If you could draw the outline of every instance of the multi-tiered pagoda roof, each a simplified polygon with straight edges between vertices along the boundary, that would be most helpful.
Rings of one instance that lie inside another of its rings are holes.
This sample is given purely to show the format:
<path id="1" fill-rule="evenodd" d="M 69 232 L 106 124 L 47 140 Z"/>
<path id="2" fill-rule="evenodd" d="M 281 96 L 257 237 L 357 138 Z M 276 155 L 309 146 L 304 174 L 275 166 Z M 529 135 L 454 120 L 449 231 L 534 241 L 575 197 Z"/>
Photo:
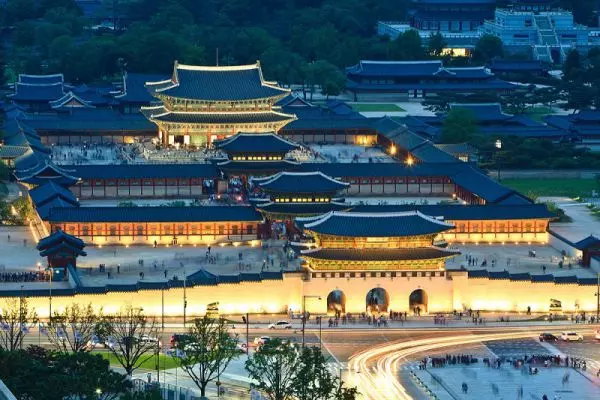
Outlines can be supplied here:
<path id="1" fill-rule="evenodd" d="M 456 256 L 460 252 L 434 246 L 434 239 L 438 234 L 453 229 L 454 225 L 416 211 L 385 213 L 361 213 L 333 211 L 321 216 L 296 219 L 296 225 L 315 238 L 316 248 L 302 250 L 301 255 L 308 263 L 308 267 L 313 270 L 368 270 L 379 269 L 390 270 L 406 268 L 431 269 L 442 269 L 446 259 Z"/>
<path id="2" fill-rule="evenodd" d="M 176 63 L 170 80 L 147 82 L 146 86 L 151 94 L 162 101 L 164 105 L 157 107 L 148 107 L 141 109 L 144 115 L 159 126 L 163 135 L 163 143 L 174 143 L 177 139 L 182 144 L 204 144 L 230 136 L 242 131 L 255 133 L 277 131 L 297 117 L 283 112 L 274 104 L 290 94 L 290 90 L 279 87 L 276 83 L 264 80 L 259 63 L 239 66 L 193 66 Z"/>

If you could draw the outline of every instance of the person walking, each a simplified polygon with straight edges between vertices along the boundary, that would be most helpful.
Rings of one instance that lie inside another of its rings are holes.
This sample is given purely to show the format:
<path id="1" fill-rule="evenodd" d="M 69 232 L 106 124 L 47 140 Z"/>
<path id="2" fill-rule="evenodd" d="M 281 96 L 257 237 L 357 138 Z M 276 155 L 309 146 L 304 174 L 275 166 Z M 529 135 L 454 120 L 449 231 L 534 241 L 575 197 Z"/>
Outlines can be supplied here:
<path id="1" fill-rule="evenodd" d="M 468 386 L 466 382 L 463 382 L 461 386 L 462 387 L 462 391 L 464 394 L 468 394 Z"/>

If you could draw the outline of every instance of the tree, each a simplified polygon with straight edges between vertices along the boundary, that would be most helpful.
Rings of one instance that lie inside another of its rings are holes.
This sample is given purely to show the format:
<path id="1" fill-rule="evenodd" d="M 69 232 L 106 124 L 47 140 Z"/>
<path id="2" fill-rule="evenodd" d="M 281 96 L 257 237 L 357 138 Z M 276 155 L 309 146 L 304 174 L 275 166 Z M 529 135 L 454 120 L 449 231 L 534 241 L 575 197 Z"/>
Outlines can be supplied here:
<path id="1" fill-rule="evenodd" d="M 97 333 L 103 340 L 105 337 L 109 345 L 108 347 L 110 351 L 129 376 L 142 364 L 153 356 L 157 349 L 158 342 L 153 340 L 156 338 L 157 329 L 154 319 L 148 319 L 144 314 L 142 308 L 134 308 L 131 306 L 124 306 L 120 311 L 113 315 L 105 316 L 102 323 L 98 326 Z"/>
<path id="2" fill-rule="evenodd" d="M 223 318 L 215 319 L 205 315 L 204 317 L 194 320 L 194 325 L 188 330 L 189 338 L 186 340 L 178 343 L 178 353 L 183 354 L 180 358 L 181 368 L 185 371 L 200 390 L 202 396 L 206 396 L 206 386 L 212 381 L 219 378 L 220 374 L 234 358 L 238 356 L 237 348 L 237 336 L 232 336 Z"/>
<path id="3" fill-rule="evenodd" d="M 563 74 L 563 79 L 567 81 L 572 81 L 580 77 L 580 75 L 582 68 L 581 57 L 579 51 L 575 49 L 572 49 L 568 51 L 562 70 Z"/>
<path id="4" fill-rule="evenodd" d="M 341 385 L 337 377 L 332 374 L 327 368 L 325 357 L 318 347 L 305 347 L 302 351 L 300 357 L 300 367 L 297 371 L 294 381 L 294 386 L 296 389 L 296 397 L 301 400 L 324 399 L 331 399 L 338 391 Z"/>
<path id="5" fill-rule="evenodd" d="M 441 57 L 445 48 L 448 44 L 443 35 L 439 32 L 431 33 L 428 40 L 428 51 L 429 55 L 436 57 Z"/>
<path id="6" fill-rule="evenodd" d="M 12 202 L 11 204 L 15 209 L 21 220 L 21 224 L 26 224 L 35 217 L 35 211 L 29 196 L 23 196 Z"/>
<path id="7" fill-rule="evenodd" d="M 391 43 L 390 55 L 393 60 L 422 60 L 425 56 L 422 41 L 418 31 L 411 29 L 404 32 L 393 41 Z"/>
<path id="8" fill-rule="evenodd" d="M 94 335 L 96 328 L 100 322 L 101 318 L 101 313 L 97 314 L 90 303 L 86 307 L 75 303 L 70 306 L 67 306 L 63 312 L 55 312 L 47 326 L 48 339 L 59 352 L 69 353 L 70 352 L 82 352 L 91 350 L 87 345 Z"/>
<path id="9" fill-rule="evenodd" d="M 109 362 L 100 355 L 94 355 L 87 353 L 58 353 L 36 346 L 30 346 L 26 351 L 22 350 L 10 351 L 0 350 L 0 378 L 15 395 L 19 399 L 67 400 L 72 399 L 88 399 L 107 400 L 114 399 L 126 391 L 131 386 L 124 375 L 111 370 Z"/>
<path id="10" fill-rule="evenodd" d="M 513 91 L 501 97 L 501 103 L 503 110 L 511 114 L 521 115 L 525 113 L 528 108 L 528 94 L 523 91 Z"/>
<path id="11" fill-rule="evenodd" d="M 441 143 L 459 143 L 468 142 L 476 132 L 477 128 L 475 117 L 471 111 L 465 108 L 457 107 L 453 107 L 446 116 L 443 124 L 441 138 Z"/>
<path id="12" fill-rule="evenodd" d="M 308 65 L 306 72 L 307 81 L 311 87 L 318 86 L 321 88 L 321 93 L 326 95 L 327 99 L 331 95 L 339 95 L 345 87 L 345 75 L 334 65 L 325 60 L 319 60 Z M 312 90 L 311 92 L 311 101 L 312 99 Z"/>
<path id="13" fill-rule="evenodd" d="M 10 299 L 6 300 L 5 305 L 0 311 L 0 348 L 11 351 L 21 348 L 25 336 L 29 331 L 30 326 L 38 322 L 37 314 L 34 309 L 29 309 L 28 303 L 26 298 L 22 297 L 19 299 Z"/>
<path id="14" fill-rule="evenodd" d="M 474 61 L 481 63 L 489 63 L 492 59 L 504 56 L 504 51 L 503 44 L 500 38 L 494 35 L 488 34 L 484 34 L 477 42 L 474 50 L 473 57 Z"/>
<path id="15" fill-rule="evenodd" d="M 253 386 L 266 393 L 270 400 L 286 400 L 292 398 L 296 392 L 296 372 L 301 367 L 300 352 L 289 343 L 284 343 L 279 339 L 273 339 L 262 346 L 251 358 L 246 361 L 245 367 L 249 374 L 249 377 L 256 382 Z"/>
<path id="16" fill-rule="evenodd" d="M 105 359 L 99 354 L 93 354 L 79 352 L 70 354 L 66 353 L 58 353 L 53 356 L 52 368 L 61 375 L 63 375 L 62 384 L 66 386 L 64 389 L 70 399 L 91 399 L 108 400 L 115 399 L 129 387 L 129 383 L 123 375 L 111 370 L 109 361 Z"/>

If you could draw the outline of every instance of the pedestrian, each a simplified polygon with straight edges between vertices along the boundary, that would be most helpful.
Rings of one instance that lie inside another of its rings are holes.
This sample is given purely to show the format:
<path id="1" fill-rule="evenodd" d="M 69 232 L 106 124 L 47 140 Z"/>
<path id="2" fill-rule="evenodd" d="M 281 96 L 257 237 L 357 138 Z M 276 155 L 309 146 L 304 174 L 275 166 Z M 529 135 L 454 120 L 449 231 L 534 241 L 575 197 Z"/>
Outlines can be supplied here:
<path id="1" fill-rule="evenodd" d="M 542 397 L 542 400 L 549 400 L 546 394 L 545 393 Z"/>
<path id="2" fill-rule="evenodd" d="M 8 241 L 9 243 L 11 239 L 11 238 L 10 234 L 7 235 Z"/>
<path id="3" fill-rule="evenodd" d="M 26 247 L 27 245 L 27 239 L 23 239 L 23 247 Z"/>
<path id="4" fill-rule="evenodd" d="M 118 264 L 117 267 L 117 273 L 120 274 L 120 264 Z"/>
<path id="5" fill-rule="evenodd" d="M 469 393 L 468 392 L 468 386 L 466 382 L 463 382 L 461 386 L 462 388 L 462 392 L 465 394 Z"/>
<path id="6" fill-rule="evenodd" d="M 167 277 L 167 271 L 165 268 L 164 273 L 165 280 Z"/>
<path id="7" fill-rule="evenodd" d="M 208 254 L 211 254 L 211 245 L 208 245 L 207 250 L 208 250 Z"/>

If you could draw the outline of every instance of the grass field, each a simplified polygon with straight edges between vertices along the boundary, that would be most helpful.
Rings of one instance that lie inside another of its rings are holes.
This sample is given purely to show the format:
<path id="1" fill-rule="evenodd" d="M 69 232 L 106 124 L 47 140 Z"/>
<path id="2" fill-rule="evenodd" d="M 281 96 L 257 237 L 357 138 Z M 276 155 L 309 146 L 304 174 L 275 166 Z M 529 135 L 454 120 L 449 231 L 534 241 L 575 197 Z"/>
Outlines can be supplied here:
<path id="1" fill-rule="evenodd" d="M 353 109 L 359 112 L 401 112 L 406 111 L 395 104 L 373 103 L 361 103 L 359 104 L 352 104 Z"/>
<path id="2" fill-rule="evenodd" d="M 542 196 L 553 196 L 584 197 L 591 196 L 592 190 L 598 190 L 598 186 L 595 179 L 503 179 L 501 183 L 526 195 L 531 194 L 537 197 Z"/>
<path id="3" fill-rule="evenodd" d="M 535 107 L 527 110 L 526 115 L 527 115 L 532 119 L 538 122 L 542 122 L 543 117 L 551 113 L 552 113 L 552 109 L 547 107 L 541 106 L 537 107 Z"/>
<path id="4" fill-rule="evenodd" d="M 177 359 L 173 357 L 161 354 L 159 356 L 160 369 L 171 369 L 179 366 L 179 363 Z M 149 358 L 146 361 L 146 356 L 143 356 L 139 359 L 144 360 L 140 366 L 141 369 L 154 370 L 156 369 L 156 355 L 153 355 Z M 106 352 L 98 352 L 103 358 L 107 359 L 112 366 L 120 366 L 120 365 L 116 358 L 112 353 Z"/>

